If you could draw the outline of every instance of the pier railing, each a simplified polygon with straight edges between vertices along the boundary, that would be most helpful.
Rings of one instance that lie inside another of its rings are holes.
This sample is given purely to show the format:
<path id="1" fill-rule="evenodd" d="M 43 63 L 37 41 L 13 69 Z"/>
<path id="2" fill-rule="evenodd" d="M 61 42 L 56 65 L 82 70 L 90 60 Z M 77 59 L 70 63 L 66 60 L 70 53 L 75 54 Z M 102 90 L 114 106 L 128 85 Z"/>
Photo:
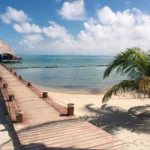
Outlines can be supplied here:
<path id="1" fill-rule="evenodd" d="M 62 101 L 54 99 L 56 98 L 49 97 L 47 92 L 43 92 L 41 91 L 37 88 L 30 82 L 28 82 L 22 78 L 23 77 L 19 75 L 14 71 L 6 66 L 7 65 L 2 64 L 3 68 L 4 67 L 13 75 L 18 79 L 31 90 L 41 98 L 44 100 L 58 111 L 62 114 L 65 115 L 69 116 L 73 116 L 74 114 L 74 104 L 71 103 L 67 104 L 62 102 Z M 14 102 L 15 104 L 15 101 Z"/>
<path id="2" fill-rule="evenodd" d="M 8 114 L 9 114 L 10 118 L 12 121 L 12 122 L 16 122 L 19 123 L 23 122 L 23 114 L 22 110 L 20 110 L 15 101 L 15 96 L 9 91 L 8 86 L 8 85 L 0 75 L 0 84 L 2 95 L 3 95 L 3 99 L 4 99 Z"/>

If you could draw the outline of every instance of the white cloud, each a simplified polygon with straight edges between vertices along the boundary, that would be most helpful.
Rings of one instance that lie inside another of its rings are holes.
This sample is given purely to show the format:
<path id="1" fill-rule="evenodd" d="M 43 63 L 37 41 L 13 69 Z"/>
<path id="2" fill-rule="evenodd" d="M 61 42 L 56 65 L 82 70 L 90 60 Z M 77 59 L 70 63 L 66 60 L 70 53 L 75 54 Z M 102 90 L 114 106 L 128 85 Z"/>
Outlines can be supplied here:
<path id="1" fill-rule="evenodd" d="M 25 36 L 25 39 L 32 42 L 38 42 L 43 40 L 43 37 L 41 35 L 37 34 L 33 34 Z"/>
<path id="2" fill-rule="evenodd" d="M 9 24 L 11 24 L 14 20 L 16 22 L 20 22 L 29 21 L 30 19 L 27 14 L 25 14 L 23 10 L 17 10 L 11 7 L 7 7 L 6 10 L 6 12 L 4 14 L 0 15 L 0 17 L 4 23 Z"/>
<path id="3" fill-rule="evenodd" d="M 115 14 L 109 7 L 105 6 L 105 7 L 97 11 L 97 14 L 101 23 L 105 25 L 106 24 L 112 24 L 115 20 Z"/>
<path id="4" fill-rule="evenodd" d="M 25 14 L 23 10 L 17 10 L 11 7 L 7 7 L 6 10 L 6 12 L 4 14 L 0 15 L 0 17 L 4 23 L 9 24 L 13 25 L 12 26 L 15 31 L 19 33 L 42 33 L 42 31 L 40 27 L 38 25 L 34 24 L 30 24 L 29 21 L 31 20 L 26 13 Z M 14 23 L 12 24 L 10 23 Z"/>
<path id="5" fill-rule="evenodd" d="M 20 45 L 24 45 L 24 44 L 29 46 L 31 48 L 35 48 L 39 45 L 38 44 L 40 45 L 40 42 L 43 41 L 43 37 L 39 34 L 33 34 L 29 35 L 23 37 L 25 38 L 20 41 Z"/>
<path id="6" fill-rule="evenodd" d="M 59 25 L 52 21 L 49 21 L 49 22 L 51 26 L 47 27 L 45 27 L 43 28 L 43 32 L 49 37 L 53 39 L 60 39 L 64 41 L 67 41 L 71 39 L 72 38 L 71 35 L 68 34 L 68 32 L 65 27 Z"/>
<path id="7" fill-rule="evenodd" d="M 126 10 L 122 12 L 118 11 L 116 13 L 111 10 L 108 6 L 106 6 L 100 10 L 99 9 L 97 13 L 98 13 L 99 20 L 102 25 L 108 25 L 119 26 L 117 27 L 122 26 L 130 26 L 134 25 L 136 20 L 135 19 L 134 17 L 136 17 L 134 14 L 134 9 L 130 11 L 129 9 Z"/>
<path id="8" fill-rule="evenodd" d="M 26 36 L 21 40 L 20 45 L 22 45 L 25 49 L 25 46 L 27 51 L 29 49 L 27 48 L 35 49 L 40 51 L 47 50 L 51 49 L 51 54 L 61 54 L 66 53 L 67 55 L 68 49 L 69 46 L 72 54 L 73 51 L 72 51 L 74 48 L 74 44 L 75 42 L 72 35 L 69 34 L 65 27 L 59 25 L 52 21 L 49 21 L 50 25 L 49 27 L 45 27 L 42 29 L 44 34 L 49 38 L 48 40 L 44 39 L 39 34 L 35 35 L 32 35 Z M 27 46 L 29 47 L 26 47 Z"/>
<path id="9" fill-rule="evenodd" d="M 84 0 L 76 0 L 72 2 L 64 2 L 63 6 L 62 7 L 60 11 L 59 9 L 59 13 L 64 19 L 71 20 L 85 20 L 86 18 L 84 4 Z"/>
<path id="10" fill-rule="evenodd" d="M 110 8 L 106 6 L 97 12 L 99 22 L 95 23 L 96 22 L 85 22 L 84 25 L 85 29 L 78 34 L 78 41 L 83 49 L 89 50 L 93 49 L 93 52 L 102 54 L 112 54 L 120 51 L 123 50 L 128 47 L 134 47 L 138 46 L 144 49 L 148 49 L 150 48 L 149 44 L 150 40 L 150 34 L 149 36 L 150 30 L 150 15 L 146 14 L 135 8 L 131 10 L 128 9 L 122 12 L 118 11 L 117 12 L 113 12 Z"/>
<path id="11" fill-rule="evenodd" d="M 20 24 L 15 24 L 17 23 L 13 24 L 13 28 L 14 28 L 16 32 L 23 33 L 41 33 L 42 32 L 41 28 L 37 25 L 35 24 L 31 24 L 27 22 L 24 22 Z"/>
<path id="12" fill-rule="evenodd" d="M 37 44 L 35 49 L 41 51 L 45 50 L 45 53 L 58 54 L 92 54 L 111 55 L 124 50 L 129 47 L 140 47 L 145 50 L 150 49 L 150 44 L 149 46 L 150 40 L 150 15 L 143 12 L 136 8 L 130 9 L 125 10 L 121 12 L 121 11 L 114 12 L 112 9 L 106 6 L 101 9 L 97 11 L 97 19 L 90 18 L 88 21 L 84 22 L 84 29 L 77 34 L 77 36 L 73 36 L 69 34 L 66 28 L 57 24 L 54 22 L 50 22 L 51 25 L 42 29 L 45 34 L 51 39 L 47 40 L 44 40 Z"/>

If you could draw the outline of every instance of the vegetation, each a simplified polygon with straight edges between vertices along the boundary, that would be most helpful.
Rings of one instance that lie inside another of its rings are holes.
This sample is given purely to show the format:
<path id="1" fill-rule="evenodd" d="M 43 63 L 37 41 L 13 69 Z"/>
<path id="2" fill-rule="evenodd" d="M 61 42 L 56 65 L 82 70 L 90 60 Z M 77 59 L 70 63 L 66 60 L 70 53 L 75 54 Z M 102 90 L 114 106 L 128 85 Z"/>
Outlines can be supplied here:
<path id="1" fill-rule="evenodd" d="M 127 75 L 128 79 L 129 80 L 124 80 L 117 84 L 107 91 L 103 98 L 102 102 L 107 102 L 111 97 L 114 93 L 114 95 L 120 92 L 121 93 L 131 92 L 132 93 L 136 93 L 145 97 L 146 95 L 150 96 L 150 57 L 148 53 L 142 51 L 141 49 L 137 48 L 133 48 L 129 49 L 126 49 L 125 52 L 122 52 L 117 55 L 114 59 L 108 66 L 105 71 L 104 74 L 103 78 L 105 79 L 106 78 L 110 75 L 112 71 L 116 71 L 117 74 L 123 75 Z"/>

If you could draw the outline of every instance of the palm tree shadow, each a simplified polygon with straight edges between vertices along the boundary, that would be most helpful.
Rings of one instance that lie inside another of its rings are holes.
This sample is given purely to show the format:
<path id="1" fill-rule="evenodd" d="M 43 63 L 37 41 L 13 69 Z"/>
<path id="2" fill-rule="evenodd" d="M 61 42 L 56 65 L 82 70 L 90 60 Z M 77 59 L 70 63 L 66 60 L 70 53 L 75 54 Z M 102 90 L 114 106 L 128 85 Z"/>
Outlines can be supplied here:
<path id="1" fill-rule="evenodd" d="M 150 119 L 142 119 L 131 115 L 126 111 L 118 107 L 109 106 L 105 104 L 99 109 L 94 108 L 90 107 L 94 104 L 88 104 L 87 106 L 86 104 L 84 108 L 88 111 L 93 113 L 96 115 L 90 116 L 83 116 L 84 119 L 97 126 L 98 127 L 100 127 L 108 132 L 112 134 L 115 134 L 115 132 L 120 130 L 121 129 L 126 129 L 132 132 L 141 133 L 150 134 Z"/>

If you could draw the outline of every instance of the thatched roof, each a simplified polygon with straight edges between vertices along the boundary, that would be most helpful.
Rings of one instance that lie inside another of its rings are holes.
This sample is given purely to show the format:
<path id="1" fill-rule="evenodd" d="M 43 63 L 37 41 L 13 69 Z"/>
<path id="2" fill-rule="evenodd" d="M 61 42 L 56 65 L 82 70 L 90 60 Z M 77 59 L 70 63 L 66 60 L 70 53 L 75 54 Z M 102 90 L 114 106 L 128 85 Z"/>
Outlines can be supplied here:
<path id="1" fill-rule="evenodd" d="M 3 54 L 9 54 L 13 56 L 16 55 L 14 53 L 10 48 L 4 41 L 0 40 L 0 55 Z"/>

